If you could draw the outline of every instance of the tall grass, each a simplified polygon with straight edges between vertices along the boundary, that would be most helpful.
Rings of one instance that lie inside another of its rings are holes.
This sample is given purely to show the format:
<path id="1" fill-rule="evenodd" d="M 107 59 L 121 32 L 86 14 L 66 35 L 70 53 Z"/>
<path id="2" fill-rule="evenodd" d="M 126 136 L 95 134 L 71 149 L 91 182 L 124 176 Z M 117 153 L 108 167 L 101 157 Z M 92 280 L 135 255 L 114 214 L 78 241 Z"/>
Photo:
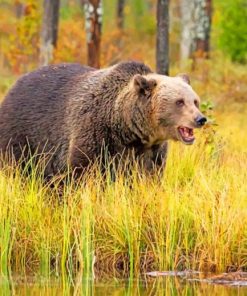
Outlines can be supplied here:
<path id="1" fill-rule="evenodd" d="M 192 269 L 222 271 L 232 268 L 247 268 L 247 170 L 246 139 L 239 140 L 237 130 L 241 134 L 241 129 L 234 128 L 232 118 L 226 116 L 224 129 L 219 131 L 211 144 L 205 144 L 205 138 L 202 134 L 195 145 L 189 148 L 177 143 L 170 145 L 167 167 L 162 179 L 145 177 L 136 170 L 128 177 L 120 173 L 113 183 L 109 176 L 103 179 L 99 172 L 87 176 L 79 185 L 71 181 L 63 188 L 62 199 L 60 186 L 51 189 L 36 175 L 27 177 L 17 168 L 4 167 L 0 172 L 0 262 L 1 272 L 5 274 L 10 270 L 25 273 L 32 271 L 39 271 L 44 275 L 67 273 L 72 279 L 76 271 L 90 276 L 105 274 L 119 276 L 136 276 L 148 270 L 177 269 Z M 227 135 L 228 126 L 236 132 Z M 242 148 L 233 150 L 233 146 Z"/>

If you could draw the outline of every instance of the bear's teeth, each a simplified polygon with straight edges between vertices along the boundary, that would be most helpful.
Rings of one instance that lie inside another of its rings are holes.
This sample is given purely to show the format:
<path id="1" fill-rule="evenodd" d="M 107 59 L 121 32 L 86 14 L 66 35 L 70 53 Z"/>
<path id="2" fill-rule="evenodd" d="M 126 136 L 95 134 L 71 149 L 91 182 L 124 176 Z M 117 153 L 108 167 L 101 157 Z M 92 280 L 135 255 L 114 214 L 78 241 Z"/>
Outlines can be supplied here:
<path id="1" fill-rule="evenodd" d="M 186 127 L 179 127 L 179 130 L 182 137 L 185 141 L 190 141 L 194 139 L 193 133 L 193 129 Z"/>

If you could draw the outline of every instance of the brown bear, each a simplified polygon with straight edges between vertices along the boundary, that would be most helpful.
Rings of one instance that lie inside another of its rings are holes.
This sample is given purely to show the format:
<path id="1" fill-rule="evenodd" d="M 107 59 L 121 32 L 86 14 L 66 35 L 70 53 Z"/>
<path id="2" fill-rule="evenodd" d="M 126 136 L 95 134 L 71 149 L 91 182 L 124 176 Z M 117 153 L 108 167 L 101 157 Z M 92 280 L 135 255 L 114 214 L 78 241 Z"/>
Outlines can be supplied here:
<path id="1" fill-rule="evenodd" d="M 43 67 L 20 78 L 6 96 L 0 107 L 0 150 L 2 154 L 9 153 L 18 161 L 23 157 L 31 154 L 42 155 L 46 154 L 50 156 L 46 164 L 45 176 L 63 173 L 69 167 L 80 173 L 103 154 L 113 158 L 120 154 L 121 158 L 132 157 L 141 164 L 143 169 L 151 173 L 156 168 L 165 167 L 167 148 L 166 141 L 170 139 L 192 145 L 194 141 L 193 129 L 203 126 L 206 120 L 199 110 L 199 98 L 190 85 L 188 76 L 182 75 L 175 77 L 164 76 L 153 73 L 149 67 L 139 62 L 130 61 L 120 63 L 105 69 L 98 70 L 77 64 L 62 64 Z"/>

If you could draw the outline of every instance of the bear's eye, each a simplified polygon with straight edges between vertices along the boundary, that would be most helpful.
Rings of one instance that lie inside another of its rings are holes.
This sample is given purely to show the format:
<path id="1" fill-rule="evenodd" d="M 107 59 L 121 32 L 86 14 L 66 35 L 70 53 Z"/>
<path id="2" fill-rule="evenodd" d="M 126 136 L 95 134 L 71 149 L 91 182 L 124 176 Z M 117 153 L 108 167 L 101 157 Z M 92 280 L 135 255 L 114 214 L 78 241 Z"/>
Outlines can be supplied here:
<path id="1" fill-rule="evenodd" d="M 176 105 L 180 107 L 184 106 L 185 104 L 184 100 L 182 99 L 180 99 L 176 101 Z"/>
<path id="2" fill-rule="evenodd" d="M 199 107 L 199 102 L 196 100 L 194 100 L 194 103 L 196 107 Z"/>

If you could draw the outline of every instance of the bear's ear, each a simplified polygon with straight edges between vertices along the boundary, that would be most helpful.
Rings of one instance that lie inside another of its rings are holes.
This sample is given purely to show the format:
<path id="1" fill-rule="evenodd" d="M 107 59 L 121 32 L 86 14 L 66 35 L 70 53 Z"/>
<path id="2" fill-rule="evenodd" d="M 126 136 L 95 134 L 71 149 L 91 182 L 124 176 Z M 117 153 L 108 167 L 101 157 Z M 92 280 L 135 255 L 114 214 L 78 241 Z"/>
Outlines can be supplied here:
<path id="1" fill-rule="evenodd" d="M 134 86 L 137 92 L 143 95 L 147 95 L 149 93 L 156 87 L 157 83 L 154 79 L 147 79 L 143 76 L 139 74 L 138 74 L 134 76 Z"/>
<path id="2" fill-rule="evenodd" d="M 185 82 L 190 85 L 190 79 L 188 75 L 189 74 L 182 73 L 180 74 L 178 74 L 177 77 L 179 77 Z"/>

